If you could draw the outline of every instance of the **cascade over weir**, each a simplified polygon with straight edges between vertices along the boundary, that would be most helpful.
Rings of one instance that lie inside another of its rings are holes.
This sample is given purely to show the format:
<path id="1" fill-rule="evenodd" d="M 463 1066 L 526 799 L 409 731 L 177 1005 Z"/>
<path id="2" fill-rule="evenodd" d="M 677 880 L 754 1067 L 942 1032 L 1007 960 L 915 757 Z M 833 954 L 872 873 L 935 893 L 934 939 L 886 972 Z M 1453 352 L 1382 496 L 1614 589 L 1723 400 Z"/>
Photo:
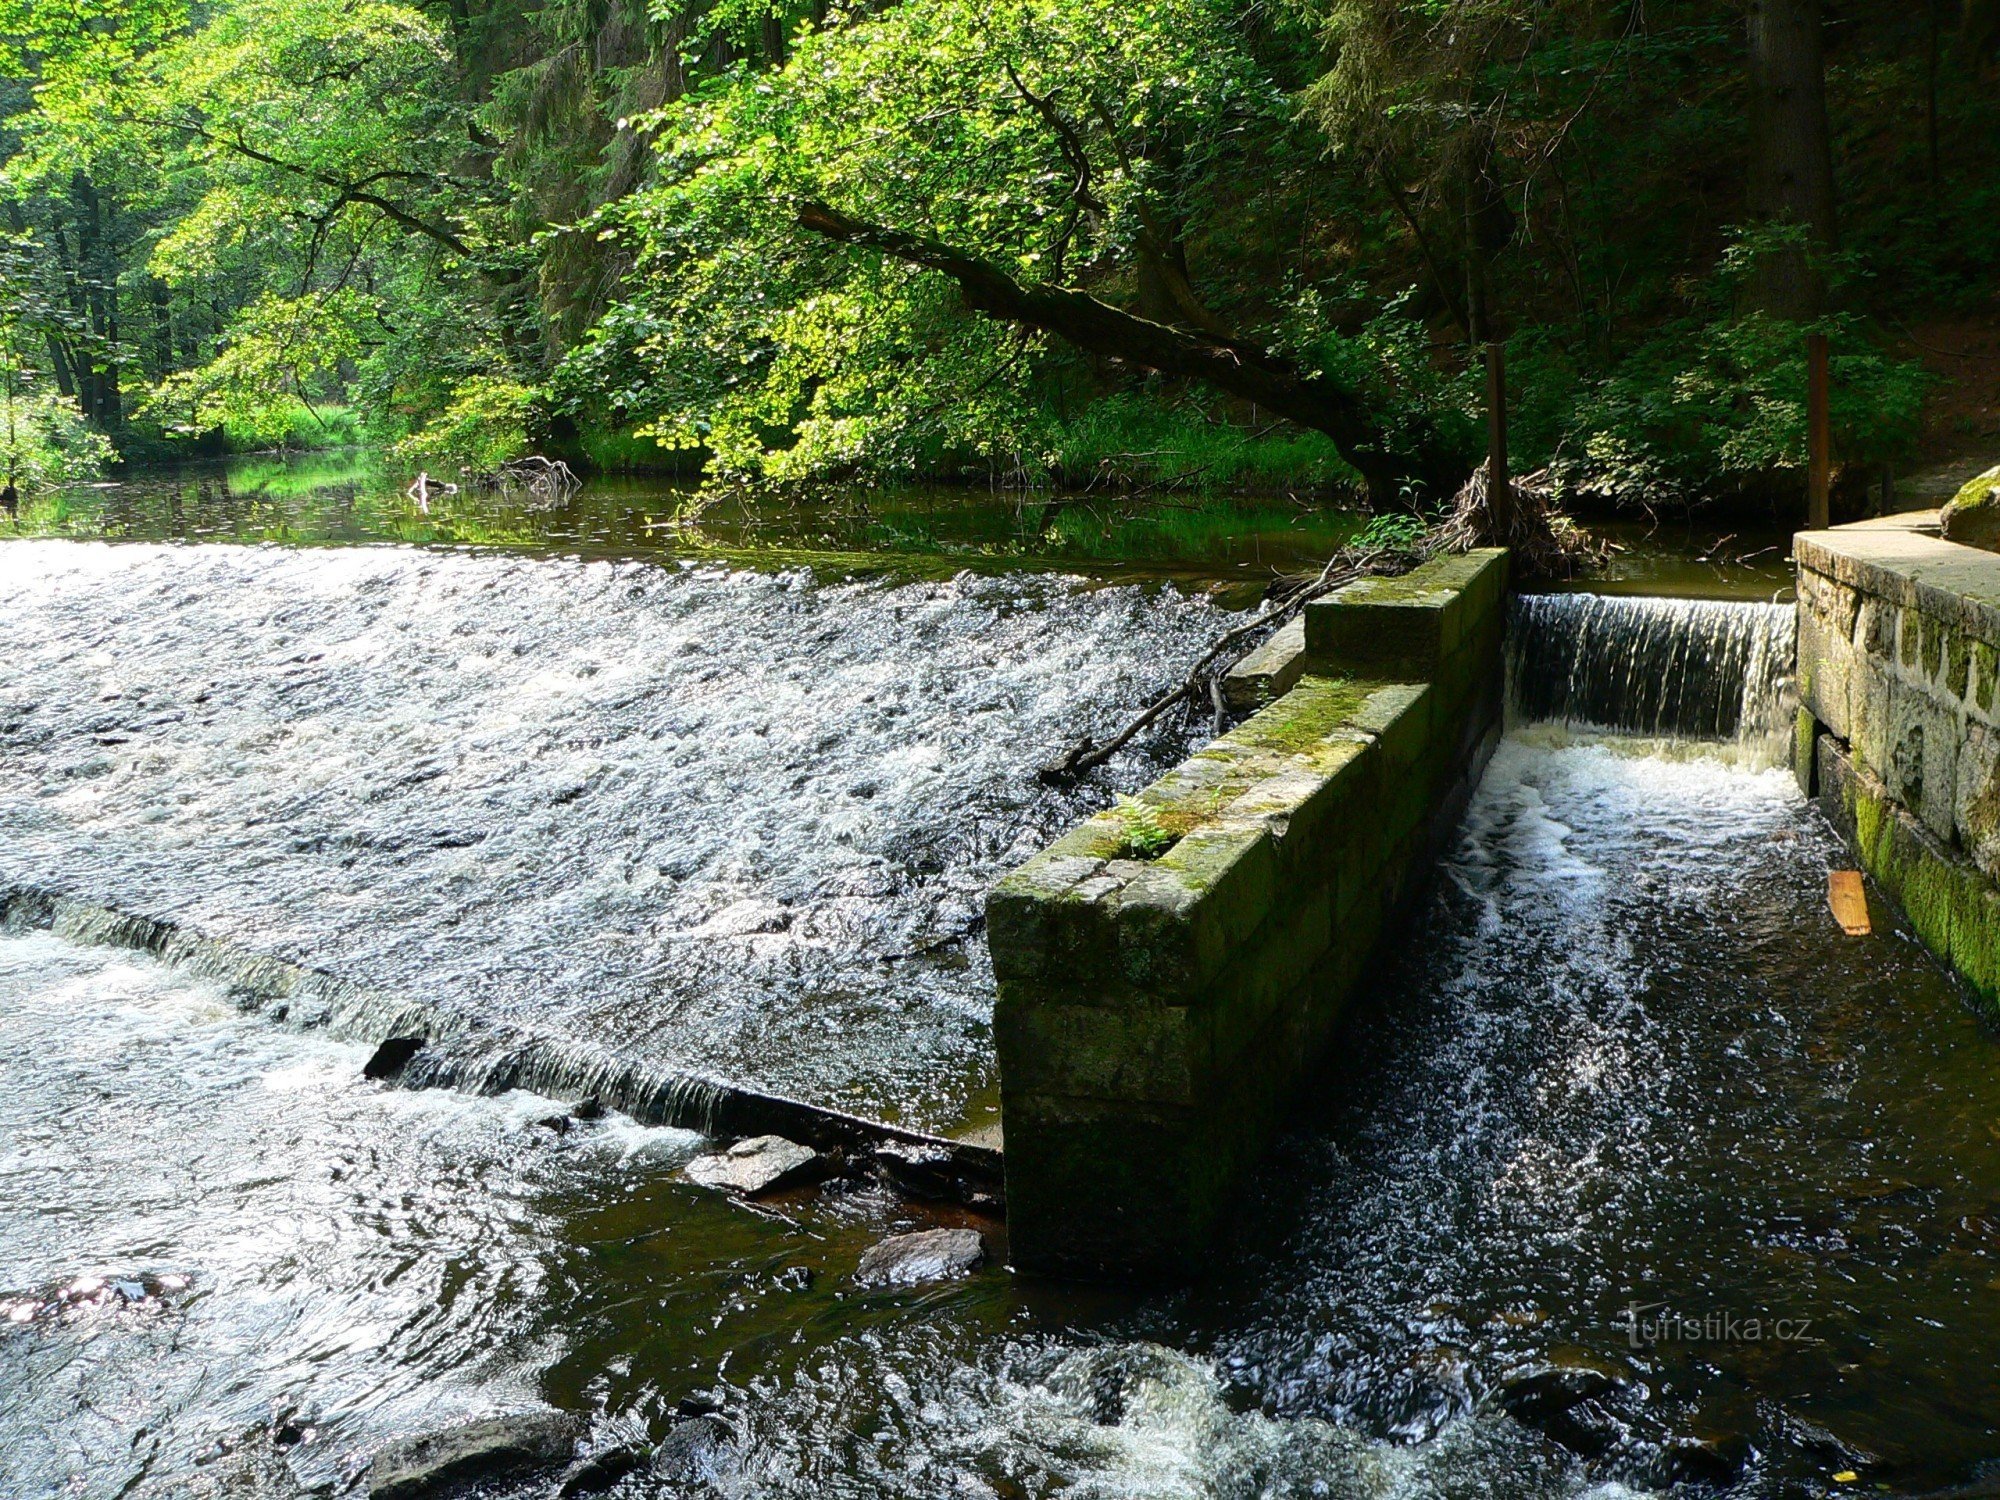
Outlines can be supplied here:
<path id="1" fill-rule="evenodd" d="M 1014 1259 L 1023 1269 L 1078 1276 L 1191 1275 L 1211 1249 L 1239 1180 L 1271 1140 L 1294 1096 L 1332 1040 L 1343 1006 L 1367 977 L 1382 942 L 1452 830 L 1500 736 L 1507 555 L 1485 551 L 1434 560 L 1400 579 L 1364 579 L 1307 609 L 1297 684 L 1124 806 L 1097 814 L 999 883 L 986 905 L 998 989 L 994 1028 L 1001 1069 L 1010 1232 Z"/>
<path id="2" fill-rule="evenodd" d="M 1342 1010 L 1378 969 L 1385 940 L 1456 823 L 1506 718 L 1656 738 L 1734 742 L 1757 761 L 1792 764 L 1800 783 L 1927 946 L 1991 1005 L 2000 989 L 2000 557 L 1941 539 L 1931 514 L 1798 535 L 1798 606 L 1566 594 L 1506 598 L 1504 553 L 1437 559 L 1400 580 L 1366 579 L 1309 608 L 1302 627 L 1248 660 L 1229 684 L 1233 703 L 1269 703 L 1125 807 L 1097 814 L 999 884 L 988 901 L 1013 1253 L 1024 1269 L 1083 1276 L 1194 1274 L 1222 1228 L 1232 1195 L 1334 1038 Z"/>

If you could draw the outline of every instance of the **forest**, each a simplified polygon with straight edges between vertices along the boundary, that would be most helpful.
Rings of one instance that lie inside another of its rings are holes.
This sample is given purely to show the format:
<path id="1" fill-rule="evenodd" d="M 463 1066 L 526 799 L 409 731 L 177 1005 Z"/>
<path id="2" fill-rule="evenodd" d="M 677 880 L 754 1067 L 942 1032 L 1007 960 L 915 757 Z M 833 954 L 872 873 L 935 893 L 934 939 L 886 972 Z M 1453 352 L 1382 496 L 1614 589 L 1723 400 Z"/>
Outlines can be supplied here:
<path id="1" fill-rule="evenodd" d="M 1837 490 L 1850 510 L 1953 432 L 1930 411 L 1941 377 L 1923 361 L 1925 330 L 2000 321 L 2000 5 L 1983 0 L 951 0 L 866 5 L 688 0 L 0 0 L 0 358 L 8 483 L 25 494 L 126 465 L 227 450 L 372 442 L 412 471 L 486 473 L 531 452 L 598 469 L 661 468 L 723 487 L 898 483 L 1263 488 L 1421 511 L 1458 490 L 1483 452 L 1483 346 L 1505 348 L 1516 472 L 1535 468 L 1579 508 L 1787 510 L 1805 457 L 1805 334 L 1830 338 Z"/>

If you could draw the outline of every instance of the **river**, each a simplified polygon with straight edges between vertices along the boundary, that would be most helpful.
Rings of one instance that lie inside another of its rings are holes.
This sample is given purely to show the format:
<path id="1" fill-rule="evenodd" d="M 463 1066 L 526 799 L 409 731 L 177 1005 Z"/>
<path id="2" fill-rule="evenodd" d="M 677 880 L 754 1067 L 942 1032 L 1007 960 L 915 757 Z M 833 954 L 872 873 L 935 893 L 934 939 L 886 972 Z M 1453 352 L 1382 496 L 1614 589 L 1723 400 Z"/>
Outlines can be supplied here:
<path id="1" fill-rule="evenodd" d="M 365 1082 L 366 1046 L 241 1011 L 227 983 L 63 932 L 0 932 L 0 1495 L 147 1496 L 337 1493 L 382 1442 L 474 1414 L 549 1404 L 584 1416 L 591 1448 L 666 1439 L 671 1454 L 618 1495 L 1585 1497 L 1704 1485 L 1743 1497 L 1912 1492 L 1974 1480 L 2000 1457 L 1990 1331 L 2000 1313 L 2000 1084 L 1995 1037 L 1924 951 L 1879 912 L 1875 937 L 1844 939 L 1824 916 L 1825 872 L 1842 854 L 1788 777 L 1706 749 L 1518 728 L 1500 750 L 1417 926 L 1246 1204 L 1230 1250 L 1202 1288 L 1168 1295 L 1034 1285 L 1004 1270 L 1004 1228 L 985 1223 L 996 1265 L 920 1292 L 861 1291 L 850 1278 L 862 1251 L 892 1230 L 968 1220 L 862 1185 L 798 1191 L 757 1216 L 679 1177 L 700 1138 L 616 1117 L 557 1128 L 551 1099 Z M 952 1131 L 990 1110 L 990 983 L 975 922 L 983 884 L 1059 826 L 1181 751 L 1177 730 L 1073 795 L 1037 783 L 1037 760 L 1173 675 L 1229 618 L 1205 590 L 1028 566 L 962 571 L 580 549 L 0 539 L 0 878 L 162 917 L 333 973 L 462 1025 L 507 1024 Z"/>

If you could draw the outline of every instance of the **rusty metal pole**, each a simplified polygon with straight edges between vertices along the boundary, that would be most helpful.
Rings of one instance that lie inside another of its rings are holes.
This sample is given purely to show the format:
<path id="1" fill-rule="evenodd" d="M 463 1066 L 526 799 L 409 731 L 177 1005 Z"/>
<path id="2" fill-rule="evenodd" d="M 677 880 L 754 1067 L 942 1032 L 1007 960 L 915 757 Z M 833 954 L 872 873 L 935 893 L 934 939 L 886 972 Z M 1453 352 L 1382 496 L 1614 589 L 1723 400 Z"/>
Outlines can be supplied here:
<path id="1" fill-rule="evenodd" d="M 1809 501 L 1808 522 L 1809 529 L 1824 529 L 1830 525 L 1830 467 L 1831 463 L 1828 341 L 1826 335 L 1816 333 L 1808 336 Z"/>
<path id="2" fill-rule="evenodd" d="M 1512 534 L 1513 498 L 1507 448 L 1505 361 L 1504 345 L 1489 342 L 1485 348 L 1489 429 L 1489 452 L 1487 504 L 1492 541 L 1504 544 Z"/>

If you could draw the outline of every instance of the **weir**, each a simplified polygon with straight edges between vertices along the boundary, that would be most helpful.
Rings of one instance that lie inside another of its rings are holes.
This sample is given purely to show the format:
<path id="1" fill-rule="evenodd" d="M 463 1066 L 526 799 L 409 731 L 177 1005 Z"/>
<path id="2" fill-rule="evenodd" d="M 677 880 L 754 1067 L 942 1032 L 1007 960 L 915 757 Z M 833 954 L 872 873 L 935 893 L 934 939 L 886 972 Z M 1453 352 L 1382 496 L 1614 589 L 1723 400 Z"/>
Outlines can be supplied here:
<path id="1" fill-rule="evenodd" d="M 520 1088 L 562 1102 L 593 1100 L 645 1124 L 667 1125 L 725 1139 L 777 1133 L 824 1151 L 864 1153 L 883 1146 L 915 1149 L 941 1195 L 991 1205 L 1001 1182 L 999 1153 L 987 1146 L 929 1135 L 591 1045 L 543 1036 L 522 1028 L 484 1021 L 470 1022 L 419 1001 L 387 996 L 317 968 L 301 965 L 160 919 L 110 908 L 43 888 L 0 888 L 0 930 L 46 929 L 78 943 L 128 948 L 220 986 L 238 1009 L 284 1025 L 378 1046 L 394 1038 L 414 1043 L 414 1055 L 398 1061 L 390 1077 L 405 1088 L 453 1088 L 489 1096 Z"/>
<path id="2" fill-rule="evenodd" d="M 1202 1267 L 1242 1176 L 1262 1153 L 1299 1088 L 1332 1039 L 1344 1002 L 1377 971 L 1379 948 L 1455 825 L 1500 734 L 1506 555 L 1490 551 L 1434 560 L 1401 579 L 1367 578 L 1307 608 L 1296 685 L 1124 806 L 1098 814 L 999 883 L 987 901 L 988 933 L 998 986 L 994 1028 L 1001 1072 L 1011 1248 L 1022 1269 L 1076 1276 L 1186 1276 Z"/>
<path id="3" fill-rule="evenodd" d="M 1775 759 L 1786 753 L 1792 726 L 1795 614 L 1791 606 L 1725 601 L 1573 593 L 1517 596 L 1510 611 L 1507 658 L 1510 718 L 1658 738 L 1735 741 L 1767 748 Z"/>
<path id="4" fill-rule="evenodd" d="M 1902 908 L 1922 941 L 1955 969 L 1989 1007 L 2000 1001 L 2000 557 L 1942 539 L 1928 513 L 1797 535 L 1800 708 L 1794 768 L 1880 889 Z"/>

